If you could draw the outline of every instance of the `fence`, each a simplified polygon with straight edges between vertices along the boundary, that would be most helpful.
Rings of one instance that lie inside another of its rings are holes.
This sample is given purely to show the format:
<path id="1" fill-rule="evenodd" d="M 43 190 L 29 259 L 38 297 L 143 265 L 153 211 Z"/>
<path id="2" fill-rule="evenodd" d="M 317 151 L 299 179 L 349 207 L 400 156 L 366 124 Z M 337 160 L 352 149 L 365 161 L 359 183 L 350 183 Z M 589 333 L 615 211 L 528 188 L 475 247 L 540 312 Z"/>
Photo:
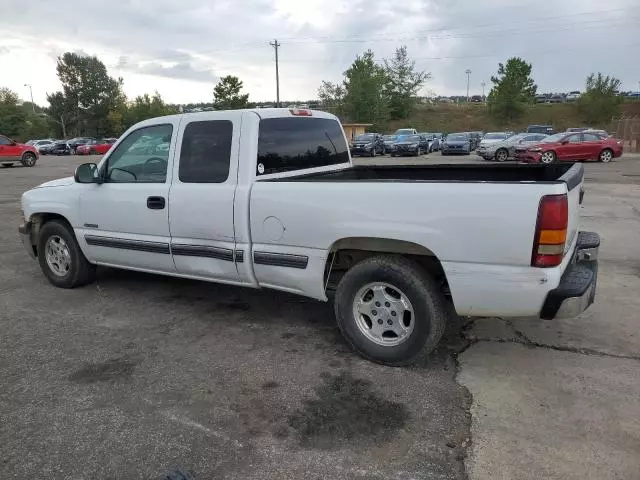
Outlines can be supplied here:
<path id="1" fill-rule="evenodd" d="M 609 130 L 612 135 L 624 142 L 624 151 L 637 153 L 640 152 L 640 117 L 635 116 L 633 117 L 622 117 L 617 119 L 613 119 Z"/>

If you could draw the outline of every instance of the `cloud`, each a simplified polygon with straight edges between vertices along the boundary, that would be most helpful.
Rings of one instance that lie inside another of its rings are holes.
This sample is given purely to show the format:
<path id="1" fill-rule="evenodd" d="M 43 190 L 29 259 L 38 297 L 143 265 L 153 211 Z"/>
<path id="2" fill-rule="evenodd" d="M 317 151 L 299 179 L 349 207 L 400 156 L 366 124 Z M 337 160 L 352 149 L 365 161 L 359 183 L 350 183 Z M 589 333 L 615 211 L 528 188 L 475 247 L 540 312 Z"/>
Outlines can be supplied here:
<path id="1" fill-rule="evenodd" d="M 168 66 L 158 62 L 149 62 L 149 63 L 134 65 L 127 65 L 121 68 L 124 70 L 141 74 L 177 79 L 211 83 L 216 83 L 219 79 L 211 69 L 194 69 L 189 62 L 179 62 Z"/>

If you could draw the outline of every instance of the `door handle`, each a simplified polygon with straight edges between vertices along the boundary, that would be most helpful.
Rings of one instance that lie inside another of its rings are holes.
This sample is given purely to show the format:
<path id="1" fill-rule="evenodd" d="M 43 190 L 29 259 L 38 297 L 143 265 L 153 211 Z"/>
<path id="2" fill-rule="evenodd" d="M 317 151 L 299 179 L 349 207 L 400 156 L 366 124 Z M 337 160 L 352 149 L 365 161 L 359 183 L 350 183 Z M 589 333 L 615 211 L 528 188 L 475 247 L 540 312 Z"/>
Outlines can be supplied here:
<path id="1" fill-rule="evenodd" d="M 156 196 L 151 196 L 147 198 L 147 206 L 149 209 L 160 210 L 165 208 L 165 203 L 166 205 L 165 199 L 164 197 Z"/>

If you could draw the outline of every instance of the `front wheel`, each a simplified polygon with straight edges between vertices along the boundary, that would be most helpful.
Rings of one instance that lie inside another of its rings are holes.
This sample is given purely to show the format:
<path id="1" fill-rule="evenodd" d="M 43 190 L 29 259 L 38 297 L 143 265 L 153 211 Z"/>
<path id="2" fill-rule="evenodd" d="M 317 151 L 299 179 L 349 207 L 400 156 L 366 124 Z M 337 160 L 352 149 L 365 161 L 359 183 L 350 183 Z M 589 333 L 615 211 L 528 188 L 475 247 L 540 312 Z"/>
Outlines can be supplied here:
<path id="1" fill-rule="evenodd" d="M 378 363 L 394 366 L 407 365 L 414 362 L 420 354 L 426 355 L 433 351 L 443 335 L 446 323 L 446 301 L 434 280 L 415 263 L 406 258 L 398 256 L 376 256 L 362 261 L 350 269 L 339 282 L 334 301 L 334 308 L 338 326 L 345 338 L 361 356 Z"/>
<path id="2" fill-rule="evenodd" d="M 508 151 L 505 149 L 499 149 L 495 154 L 495 159 L 499 162 L 505 162 L 508 158 Z"/>
<path id="3" fill-rule="evenodd" d="M 371 157 L 375 157 L 376 155 L 376 151 L 375 147 L 373 147 L 370 154 Z"/>
<path id="4" fill-rule="evenodd" d="M 37 158 L 35 154 L 32 152 L 25 152 L 21 158 L 21 162 L 23 166 L 27 167 L 31 167 L 35 166 Z"/>
<path id="5" fill-rule="evenodd" d="M 555 152 L 551 151 L 547 151 L 543 153 L 542 154 L 540 160 L 542 164 L 551 164 L 555 162 L 556 160 L 556 156 Z"/>
<path id="6" fill-rule="evenodd" d="M 605 149 L 600 153 L 599 157 L 599 161 L 604 163 L 608 163 L 612 160 L 613 156 L 613 151 L 609 149 Z"/>
<path id="7" fill-rule="evenodd" d="M 416 156 L 419 157 L 422 155 L 422 152 L 420 147 L 418 147 L 416 152 Z"/>
<path id="8" fill-rule="evenodd" d="M 72 229 L 67 223 L 59 220 L 48 221 L 41 229 L 37 249 L 39 263 L 44 274 L 52 285 L 62 288 L 72 288 L 92 282 L 95 277 L 95 265 L 90 264 L 84 255 L 79 246 Z"/>

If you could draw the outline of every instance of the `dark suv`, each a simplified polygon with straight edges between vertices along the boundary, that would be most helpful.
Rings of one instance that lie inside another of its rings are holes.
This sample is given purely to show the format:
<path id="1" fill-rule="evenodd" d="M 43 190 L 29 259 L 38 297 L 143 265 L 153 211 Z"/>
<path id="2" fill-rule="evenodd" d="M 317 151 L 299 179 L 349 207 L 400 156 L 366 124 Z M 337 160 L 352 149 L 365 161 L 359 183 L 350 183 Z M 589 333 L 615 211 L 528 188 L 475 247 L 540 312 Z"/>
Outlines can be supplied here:
<path id="1" fill-rule="evenodd" d="M 352 156 L 363 155 L 374 157 L 376 154 L 380 154 L 384 155 L 386 152 L 386 147 L 382 135 L 377 133 L 366 133 L 357 136 L 353 141 L 350 151 Z"/>

